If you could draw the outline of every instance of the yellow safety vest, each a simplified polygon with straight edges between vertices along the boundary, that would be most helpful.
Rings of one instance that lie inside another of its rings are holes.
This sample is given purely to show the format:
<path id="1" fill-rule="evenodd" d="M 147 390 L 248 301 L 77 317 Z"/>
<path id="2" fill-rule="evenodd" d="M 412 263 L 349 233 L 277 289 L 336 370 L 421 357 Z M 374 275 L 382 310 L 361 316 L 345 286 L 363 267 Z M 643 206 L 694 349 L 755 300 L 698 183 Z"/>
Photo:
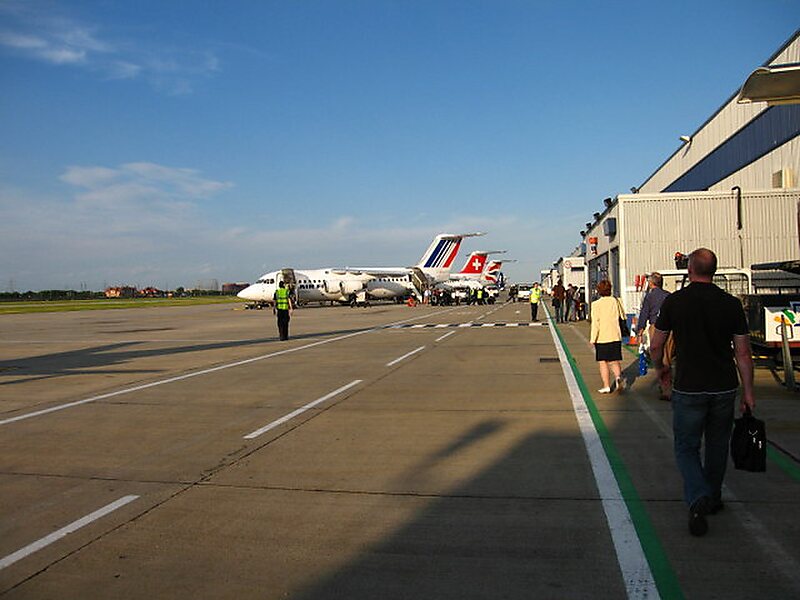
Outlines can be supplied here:
<path id="1" fill-rule="evenodd" d="M 289 310 L 289 303 L 288 290 L 285 288 L 278 288 L 275 293 L 276 307 L 279 310 Z"/>
<path id="2" fill-rule="evenodd" d="M 541 288 L 533 288 L 531 289 L 530 298 L 530 302 L 533 304 L 539 303 L 541 297 L 542 291 L 541 293 Z"/>

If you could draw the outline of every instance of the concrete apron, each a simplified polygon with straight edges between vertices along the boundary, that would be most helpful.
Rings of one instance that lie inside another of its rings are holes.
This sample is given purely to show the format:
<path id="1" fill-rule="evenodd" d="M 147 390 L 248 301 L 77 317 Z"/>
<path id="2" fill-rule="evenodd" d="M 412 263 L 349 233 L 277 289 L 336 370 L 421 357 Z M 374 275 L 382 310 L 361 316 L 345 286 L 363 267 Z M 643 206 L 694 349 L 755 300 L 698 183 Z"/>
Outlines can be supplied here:
<path id="1" fill-rule="evenodd" d="M 141 497 L 108 517 L 0 572 L 0 589 L 14 588 L 11 597 L 107 597 L 339 597 L 621 597 L 639 588 L 622 577 L 613 538 L 564 379 L 553 338 L 547 328 L 465 328 L 436 343 L 443 330 L 385 330 L 143 391 L 139 394 L 19 423 L 2 443 L 1 507 L 2 556 L 68 521 L 125 493 Z M 663 560 L 688 597 L 724 589 L 728 597 L 748 597 L 747 569 L 709 578 L 708 567 L 725 567 L 718 544 L 736 545 L 736 527 L 715 527 L 700 547 L 687 533 L 668 433 L 653 417 L 666 417 L 668 408 L 639 394 L 638 382 L 627 396 L 594 398 L 606 429 L 631 484 L 622 490 L 628 505 L 635 491 L 634 522 L 644 513 L 652 525 L 646 534 L 663 546 Z M 580 325 L 560 328 L 583 378 L 598 377 Z M 363 382 L 250 441 L 244 435 L 357 378 Z M 415 313 L 432 322 L 470 321 L 490 312 L 488 307 L 461 307 L 456 311 Z M 509 304 L 483 320 L 526 321 L 527 306 Z M 356 329 L 366 312 L 338 312 L 337 330 Z M 779 572 L 759 590 L 791 591 Z M 664 574 L 655 566 L 658 589 L 665 598 Z M 387 368 L 389 362 L 422 346 L 422 350 Z M 406 318 L 409 312 L 401 308 L 391 315 Z"/>

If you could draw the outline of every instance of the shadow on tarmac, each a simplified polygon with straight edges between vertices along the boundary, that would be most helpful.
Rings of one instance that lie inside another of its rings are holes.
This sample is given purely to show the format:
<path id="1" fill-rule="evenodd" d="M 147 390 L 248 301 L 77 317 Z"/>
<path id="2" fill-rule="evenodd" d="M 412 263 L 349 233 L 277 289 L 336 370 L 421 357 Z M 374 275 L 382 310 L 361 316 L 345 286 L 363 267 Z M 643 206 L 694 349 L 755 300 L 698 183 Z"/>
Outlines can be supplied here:
<path id="1" fill-rule="evenodd" d="M 363 549 L 348 565 L 324 577 L 295 597 L 310 600 L 341 598 L 367 598 L 396 599 L 419 598 L 453 599 L 546 598 L 624 598 L 625 592 L 595 484 L 579 436 L 528 435 L 465 485 L 432 498 L 409 522 L 374 545 Z M 427 469 L 444 467 L 436 462 L 500 432 L 501 424 L 487 420 L 436 453 Z M 414 481 L 435 476 L 416 465 L 403 482 L 412 490 Z M 425 496 L 410 501 L 424 502 Z M 382 518 L 377 514 L 361 518 Z"/>
<path id="2" fill-rule="evenodd" d="M 254 346 L 279 342 L 282 350 L 286 342 L 280 342 L 277 335 L 263 338 L 156 348 L 138 348 L 144 344 L 152 344 L 152 341 L 142 342 L 130 341 L 12 360 L 0 361 L 0 378 L 13 378 L 13 380 L 0 381 L 0 386 L 12 385 L 39 380 L 79 374 L 97 374 L 99 369 L 105 374 L 123 373 L 128 374 L 137 373 L 142 374 L 163 372 L 161 369 L 127 369 L 107 370 L 111 367 L 123 365 L 130 361 L 143 358 L 181 355 L 186 353 Z M 289 340 L 306 340 L 369 331 L 375 327 L 360 328 L 291 335 Z M 161 344 L 169 344 L 170 340 L 164 340 Z"/>
<path id="3" fill-rule="evenodd" d="M 408 494 L 420 507 L 409 520 L 370 545 L 362 546 L 342 567 L 323 574 L 292 597 L 310 600 L 341 598 L 379 598 L 383 600 L 415 598 L 459 599 L 538 598 L 625 598 L 626 592 L 603 509 L 581 435 L 536 434 L 526 436 L 462 486 L 431 496 L 421 492 Z M 711 532 L 703 539 L 692 538 L 686 528 L 686 510 L 681 495 L 681 480 L 673 461 L 671 441 L 642 419 L 642 412 L 633 395 L 644 394 L 641 401 L 663 411 L 663 405 L 648 388 L 631 389 L 638 376 L 637 358 L 623 354 L 624 375 L 630 387 L 625 394 L 594 398 L 604 418 L 666 555 L 667 564 L 685 597 L 713 597 L 733 599 L 796 597 L 797 588 L 765 546 L 756 544 L 748 521 L 757 517 L 768 529 L 768 535 L 791 552 L 798 547 L 791 528 L 777 515 L 771 499 L 785 497 L 786 478 L 776 470 L 758 481 L 729 467 L 727 481 L 737 487 L 738 499 L 711 520 Z M 446 469 L 448 461 L 503 433 L 505 422 L 492 418 L 472 427 L 412 468 L 401 481 L 405 490 L 423 489 L 421 482 L 435 481 L 436 469 Z M 596 384 L 593 356 L 586 349 L 578 350 L 581 371 Z M 375 505 L 373 514 L 360 514 L 355 524 L 382 520 L 381 505 Z M 747 557 L 734 558 L 747 543 Z M 378 527 L 361 525 L 370 532 Z"/>

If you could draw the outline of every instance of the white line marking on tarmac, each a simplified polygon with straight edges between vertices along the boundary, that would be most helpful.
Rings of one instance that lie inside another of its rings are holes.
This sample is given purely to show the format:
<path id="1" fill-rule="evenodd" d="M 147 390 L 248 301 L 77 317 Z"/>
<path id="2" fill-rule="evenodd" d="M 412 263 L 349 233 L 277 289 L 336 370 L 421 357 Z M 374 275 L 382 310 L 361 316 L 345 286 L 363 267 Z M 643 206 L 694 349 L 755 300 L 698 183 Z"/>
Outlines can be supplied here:
<path id="1" fill-rule="evenodd" d="M 361 383 L 363 380 L 355 380 L 333 391 L 318 399 L 313 401 L 294 411 L 274 421 L 263 427 L 256 430 L 249 434 L 244 436 L 244 439 L 253 439 L 274 428 L 288 421 L 312 408 Z"/>
<path id="2" fill-rule="evenodd" d="M 413 355 L 425 349 L 425 346 L 421 346 L 407 353 L 400 357 L 399 357 L 388 363 L 385 365 L 388 367 L 392 366 Z"/>
<path id="3" fill-rule="evenodd" d="M 439 342 L 452 335 L 456 332 L 455 331 L 451 331 L 441 336 L 435 340 L 435 342 Z"/>
<path id="4" fill-rule="evenodd" d="M 1 559 L 0 560 L 0 570 L 5 568 L 70 534 L 133 501 L 140 497 L 137 495 L 128 495 L 99 509 L 48 535 Z"/>
<path id="5" fill-rule="evenodd" d="M 274 357 L 296 352 L 371 332 L 380 331 L 389 327 L 426 317 L 427 314 L 382 325 L 366 330 L 348 334 L 316 342 L 247 359 L 161 380 L 92 397 L 5 419 L 0 421 L 0 426 L 81 405 L 158 386 L 199 376 L 255 362 Z M 449 312 L 456 309 L 452 308 L 441 312 Z"/>
<path id="6" fill-rule="evenodd" d="M 596 429 L 564 350 L 557 336 L 555 325 L 551 325 L 550 330 L 572 401 L 573 407 L 590 461 L 604 509 L 626 589 L 629 598 L 642 598 L 655 599 L 660 597 L 651 571 L 627 508 Z"/>

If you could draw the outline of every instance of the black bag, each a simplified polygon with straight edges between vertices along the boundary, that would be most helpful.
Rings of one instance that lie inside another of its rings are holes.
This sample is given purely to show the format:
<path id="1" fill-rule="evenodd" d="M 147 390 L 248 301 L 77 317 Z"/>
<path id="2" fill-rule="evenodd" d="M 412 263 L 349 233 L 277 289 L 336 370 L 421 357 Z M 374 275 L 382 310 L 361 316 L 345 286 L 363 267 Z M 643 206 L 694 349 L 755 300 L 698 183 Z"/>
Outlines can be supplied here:
<path id="1" fill-rule="evenodd" d="M 754 472 L 766 472 L 766 438 L 764 421 L 755 418 L 748 407 L 746 411 L 740 418 L 735 419 L 731 442 L 731 456 L 736 469 Z"/>
<path id="2" fill-rule="evenodd" d="M 620 316 L 619 318 L 619 326 L 622 338 L 630 336 L 630 330 L 627 323 L 627 319 Z M 618 299 L 617 301 L 618 307 L 620 315 L 624 314 L 622 307 Z"/>
<path id="3" fill-rule="evenodd" d="M 627 337 L 630 335 L 630 331 L 626 319 L 620 318 L 619 320 L 619 324 L 620 330 L 622 337 Z"/>

